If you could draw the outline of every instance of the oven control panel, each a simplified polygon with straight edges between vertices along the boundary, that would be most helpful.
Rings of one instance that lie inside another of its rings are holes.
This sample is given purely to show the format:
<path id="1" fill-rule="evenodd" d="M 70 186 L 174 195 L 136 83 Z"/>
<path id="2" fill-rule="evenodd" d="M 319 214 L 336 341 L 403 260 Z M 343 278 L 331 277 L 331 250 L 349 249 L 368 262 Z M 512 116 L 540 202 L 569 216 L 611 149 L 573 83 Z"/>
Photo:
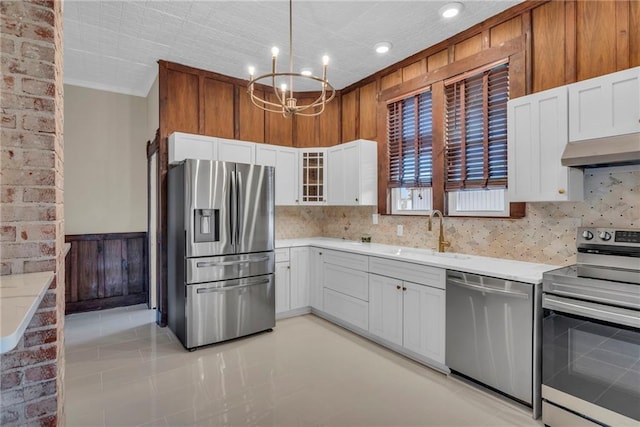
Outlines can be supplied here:
<path id="1" fill-rule="evenodd" d="M 603 245 L 631 247 L 640 247 L 640 229 L 623 229 L 596 227 L 579 227 L 577 235 L 577 246 L 586 245 Z"/>

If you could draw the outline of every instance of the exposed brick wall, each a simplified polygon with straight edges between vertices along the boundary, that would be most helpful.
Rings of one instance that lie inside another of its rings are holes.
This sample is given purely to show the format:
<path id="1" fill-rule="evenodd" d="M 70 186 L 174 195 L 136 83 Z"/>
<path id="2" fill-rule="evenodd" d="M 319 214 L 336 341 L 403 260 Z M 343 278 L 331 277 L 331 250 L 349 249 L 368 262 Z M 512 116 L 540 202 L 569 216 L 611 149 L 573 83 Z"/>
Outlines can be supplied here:
<path id="1" fill-rule="evenodd" d="M 0 275 L 47 271 L 56 271 L 54 280 L 16 349 L 0 356 L 0 425 L 64 425 L 63 401 L 64 355 L 63 336 L 64 310 L 63 134 L 63 97 L 62 0 L 0 1 L 0 56 L 1 60 L 0 103 L 0 167 Z"/>

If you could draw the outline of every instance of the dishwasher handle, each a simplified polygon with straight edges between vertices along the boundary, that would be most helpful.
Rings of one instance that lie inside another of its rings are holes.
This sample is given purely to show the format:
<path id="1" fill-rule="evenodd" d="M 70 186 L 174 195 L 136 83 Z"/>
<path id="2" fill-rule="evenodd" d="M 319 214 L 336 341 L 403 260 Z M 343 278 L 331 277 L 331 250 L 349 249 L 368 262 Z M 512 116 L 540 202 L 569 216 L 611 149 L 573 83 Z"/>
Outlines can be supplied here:
<path id="1" fill-rule="evenodd" d="M 508 290 L 471 284 L 463 281 L 458 280 L 448 277 L 447 280 L 447 285 L 451 284 L 473 290 L 485 293 L 494 294 L 504 295 L 509 297 L 525 299 L 529 299 L 529 293 L 523 292 L 512 291 Z"/>

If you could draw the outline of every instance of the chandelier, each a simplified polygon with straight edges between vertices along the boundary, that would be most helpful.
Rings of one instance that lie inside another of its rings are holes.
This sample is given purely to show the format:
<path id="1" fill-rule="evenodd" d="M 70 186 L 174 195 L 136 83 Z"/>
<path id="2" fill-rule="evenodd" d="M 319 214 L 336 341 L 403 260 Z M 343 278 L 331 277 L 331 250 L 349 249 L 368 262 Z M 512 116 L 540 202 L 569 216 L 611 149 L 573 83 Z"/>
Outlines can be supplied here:
<path id="1" fill-rule="evenodd" d="M 325 105 L 335 97 L 335 90 L 326 78 L 329 57 L 325 55 L 322 59 L 322 78 L 306 73 L 294 73 L 293 62 L 293 37 L 292 0 L 289 0 L 289 72 L 277 72 L 276 62 L 279 50 L 276 46 L 272 48 L 272 72 L 255 77 L 255 67 L 249 67 L 250 80 L 248 84 L 248 92 L 254 105 L 268 112 L 280 113 L 285 117 L 290 117 L 294 115 L 305 116 L 318 116 L 325 110 Z M 312 81 L 319 85 L 320 93 L 312 102 L 300 103 L 294 96 L 294 80 L 300 81 L 304 79 Z M 254 90 L 255 83 L 261 82 L 265 83 L 269 80 L 275 96 L 274 102 L 267 100 L 266 94 L 261 98 Z M 276 80 L 288 80 L 289 84 L 281 83 L 278 88 Z"/>

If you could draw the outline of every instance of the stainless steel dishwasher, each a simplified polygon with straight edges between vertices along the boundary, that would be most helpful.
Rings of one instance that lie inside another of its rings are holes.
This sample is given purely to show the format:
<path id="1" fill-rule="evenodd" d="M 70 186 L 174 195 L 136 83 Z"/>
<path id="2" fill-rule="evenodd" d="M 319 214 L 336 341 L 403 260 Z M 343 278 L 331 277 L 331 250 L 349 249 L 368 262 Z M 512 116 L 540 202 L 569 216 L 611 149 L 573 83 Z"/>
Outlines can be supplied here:
<path id="1" fill-rule="evenodd" d="M 540 333 L 540 284 L 536 285 L 448 270 L 446 288 L 446 364 L 454 373 L 483 384 L 533 408 L 533 418 L 539 418 L 541 409 L 540 388 Z"/>

